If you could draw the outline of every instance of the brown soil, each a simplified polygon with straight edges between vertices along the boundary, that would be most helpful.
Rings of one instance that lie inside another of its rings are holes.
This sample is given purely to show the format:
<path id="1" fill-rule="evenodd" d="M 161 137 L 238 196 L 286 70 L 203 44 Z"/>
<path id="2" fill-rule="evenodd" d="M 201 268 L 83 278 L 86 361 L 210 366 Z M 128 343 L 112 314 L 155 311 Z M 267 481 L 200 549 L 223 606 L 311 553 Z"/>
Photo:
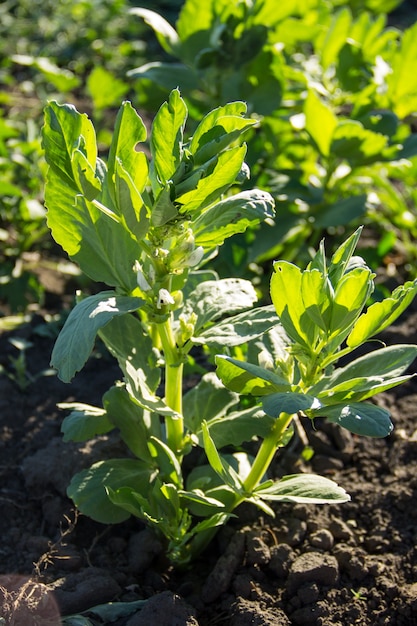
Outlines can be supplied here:
<path id="1" fill-rule="evenodd" d="M 86 612 L 90 625 L 111 624 L 118 626 L 310 625 L 325 626 L 367 625 L 417 626 L 417 425 L 417 380 L 378 397 L 376 401 L 391 409 L 395 430 L 388 439 L 376 440 L 353 437 L 343 431 L 319 426 L 308 434 L 315 453 L 309 465 L 299 462 L 296 449 L 291 449 L 276 463 L 275 472 L 312 470 L 333 478 L 351 494 L 352 502 L 339 506 L 284 505 L 276 509 L 276 519 L 261 518 L 254 509 L 241 507 L 238 518 L 221 531 L 208 551 L 186 571 L 174 572 L 165 559 L 161 545 L 136 519 L 108 528 L 76 514 L 64 491 L 74 472 L 91 462 L 91 455 L 101 456 L 118 442 L 100 437 L 90 445 L 63 444 L 60 433 L 63 412 L 56 408 L 58 402 L 77 401 L 100 405 L 102 393 L 120 376 L 116 364 L 98 350 L 71 385 L 62 384 L 55 376 L 45 374 L 54 340 L 44 333 L 50 327 L 39 314 L 23 327 L 0 336 L 0 363 L 7 372 L 0 375 L 0 602 L 2 609 L 0 624 L 57 626 L 65 616 Z M 27 352 L 27 371 L 33 378 L 24 392 L 7 374 L 14 373 L 9 357 L 18 353 L 8 340 L 10 336 L 26 338 L 34 344 Z M 387 343 L 416 343 L 417 314 L 411 311 L 403 321 L 383 336 Z M 111 602 L 133 602 L 129 605 L 111 604 L 112 614 L 87 613 L 90 608 Z"/>

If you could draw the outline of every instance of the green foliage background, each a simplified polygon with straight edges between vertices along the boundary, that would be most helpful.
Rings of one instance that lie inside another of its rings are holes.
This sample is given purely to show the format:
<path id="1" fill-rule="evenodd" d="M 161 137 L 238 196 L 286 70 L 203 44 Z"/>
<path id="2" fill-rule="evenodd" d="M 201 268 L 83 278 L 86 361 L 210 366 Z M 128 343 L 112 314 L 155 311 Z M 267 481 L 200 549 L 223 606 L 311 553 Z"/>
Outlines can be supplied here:
<path id="1" fill-rule="evenodd" d="M 202 7 L 196 1 L 141 2 L 139 11 L 129 0 L 22 1 L 8 0 L 0 6 L 0 265 L 0 301 L 7 304 L 7 311 L 24 311 L 30 302 L 41 303 L 43 288 L 32 268 L 57 253 L 44 222 L 43 193 L 45 168 L 40 140 L 43 107 L 49 99 L 73 103 L 93 117 L 101 150 L 109 147 L 115 111 L 125 98 L 151 120 L 172 87 L 179 87 L 195 122 L 215 106 L 239 98 L 248 102 L 250 115 L 262 122 L 249 139 L 248 157 L 253 179 L 247 183 L 272 192 L 277 202 L 277 219 L 229 241 L 215 267 L 221 275 L 248 277 L 264 289 L 272 260 L 278 257 L 304 263 L 324 233 L 336 243 L 357 224 L 366 224 L 361 252 L 374 269 L 381 268 L 399 280 L 415 276 L 417 223 L 416 210 L 417 143 L 414 133 L 417 98 L 415 12 L 410 3 L 397 0 L 309 0 L 285 3 L 280 9 L 274 1 L 251 2 L 212 0 Z M 161 15 L 160 26 L 149 10 Z"/>

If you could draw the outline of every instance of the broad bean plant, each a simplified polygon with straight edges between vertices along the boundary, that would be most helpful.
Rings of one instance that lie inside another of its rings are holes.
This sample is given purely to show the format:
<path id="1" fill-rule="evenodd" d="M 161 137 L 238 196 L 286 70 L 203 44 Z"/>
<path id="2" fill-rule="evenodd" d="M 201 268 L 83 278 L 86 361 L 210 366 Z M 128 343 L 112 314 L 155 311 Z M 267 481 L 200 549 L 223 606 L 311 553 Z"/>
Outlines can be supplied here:
<path id="1" fill-rule="evenodd" d="M 248 501 L 272 516 L 277 502 L 338 503 L 350 499 L 344 489 L 329 479 L 305 473 L 275 479 L 270 466 L 278 449 L 292 438 L 294 420 L 313 420 L 320 415 L 358 434 L 384 438 L 392 429 L 389 412 L 365 400 L 410 378 L 405 371 L 417 355 L 417 346 L 381 347 L 338 368 L 336 363 L 394 321 L 413 299 L 417 286 L 410 282 L 396 289 L 391 296 L 366 308 L 374 283 L 374 274 L 354 252 L 361 230 L 350 236 L 328 261 L 322 244 L 305 271 L 283 260 L 274 264 L 271 282 L 271 305 L 259 306 L 252 282 L 232 277 L 220 279 L 209 266 L 226 239 L 274 215 L 274 198 L 259 189 L 239 190 L 239 183 L 249 187 L 244 136 L 257 122 L 247 118 L 244 102 L 233 102 L 212 110 L 201 120 L 190 138 L 185 133 L 188 109 L 176 88 L 154 117 L 150 130 L 128 101 L 120 107 L 106 163 L 99 157 L 95 132 L 90 119 L 70 105 L 52 102 L 46 107 L 43 141 L 48 168 L 45 196 L 48 224 L 55 239 L 91 279 L 109 288 L 90 296 L 80 294 L 54 346 L 51 362 L 64 382 L 69 382 L 88 360 L 98 336 L 118 362 L 122 376 L 104 395 L 100 407 L 77 403 L 60 405 L 71 411 L 63 421 L 64 439 L 81 442 L 116 430 L 125 446 L 125 456 L 97 461 L 73 477 L 67 492 L 81 512 L 103 523 L 120 523 L 132 515 L 149 524 L 164 539 L 168 556 L 175 565 L 184 566 L 203 549 L 240 504 Z M 207 357 L 207 369 L 198 384 L 186 391 L 183 367 L 192 360 L 193 350 L 202 350 Z M 216 353 L 216 373 L 208 355 Z"/>

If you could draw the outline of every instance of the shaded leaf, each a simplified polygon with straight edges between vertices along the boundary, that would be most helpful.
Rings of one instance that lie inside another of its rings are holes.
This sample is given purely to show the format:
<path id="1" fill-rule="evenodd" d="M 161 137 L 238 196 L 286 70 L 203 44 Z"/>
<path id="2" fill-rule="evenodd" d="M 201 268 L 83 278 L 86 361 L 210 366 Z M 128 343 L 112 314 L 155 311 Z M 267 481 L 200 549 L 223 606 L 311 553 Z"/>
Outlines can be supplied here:
<path id="1" fill-rule="evenodd" d="M 194 344 L 200 344 L 226 346 L 233 347 L 250 341 L 262 335 L 278 323 L 275 311 L 272 306 L 266 306 L 253 309 L 225 319 L 203 331 L 196 337 L 191 338 Z"/>
<path id="2" fill-rule="evenodd" d="M 316 397 L 307 394 L 303 394 L 292 392 L 286 392 L 282 393 L 276 393 L 268 395 L 263 399 L 262 404 L 265 413 L 275 418 L 279 417 L 281 413 L 293 414 L 301 411 L 305 411 L 312 408 L 319 403 Z"/>
<path id="3" fill-rule="evenodd" d="M 105 409 L 81 403 L 58 403 L 59 409 L 67 409 L 72 410 L 70 414 L 64 418 L 61 427 L 61 431 L 63 434 L 63 441 L 68 441 L 81 442 L 113 430 L 114 426 L 108 417 Z"/>
<path id="4" fill-rule="evenodd" d="M 381 407 L 368 403 L 359 403 L 353 402 L 349 404 L 344 404 L 326 407 L 316 413 L 320 415 L 325 415 L 328 421 L 335 423 L 358 435 L 379 438 L 386 437 L 391 433 L 393 426 L 390 419 L 390 413 Z"/>
<path id="5" fill-rule="evenodd" d="M 115 491 L 120 487 L 129 487 L 147 493 L 152 473 L 147 465 L 138 460 L 130 459 L 112 459 L 96 463 L 90 468 L 77 473 L 73 478 L 67 490 L 68 495 L 82 513 L 101 523 L 118 523 L 128 519 L 131 514 L 110 502 L 106 492 L 107 487 Z"/>
<path id="6" fill-rule="evenodd" d="M 138 309 L 143 304 L 143 300 L 139 298 L 119 295 L 112 291 L 106 291 L 86 298 L 78 302 L 68 317 L 54 347 L 51 358 L 51 366 L 57 369 L 59 378 L 65 382 L 69 382 L 73 377 L 84 365 L 93 349 L 95 338 L 99 329 L 109 322 L 115 316 L 119 316 Z"/>
<path id="7" fill-rule="evenodd" d="M 245 279 L 232 278 L 209 281 L 205 281 L 199 284 L 188 296 L 183 309 L 184 314 L 188 316 L 194 313 L 197 315 L 196 331 L 204 327 L 208 322 L 212 322 L 222 316 L 240 312 L 251 307 L 257 300 L 257 294 L 251 282 Z"/>

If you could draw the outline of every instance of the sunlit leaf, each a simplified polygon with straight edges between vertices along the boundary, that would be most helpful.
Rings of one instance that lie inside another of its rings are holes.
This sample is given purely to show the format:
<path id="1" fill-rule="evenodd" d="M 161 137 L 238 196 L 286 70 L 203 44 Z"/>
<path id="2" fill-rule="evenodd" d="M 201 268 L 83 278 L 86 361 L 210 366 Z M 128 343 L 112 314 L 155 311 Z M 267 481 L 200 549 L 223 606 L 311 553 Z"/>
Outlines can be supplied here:
<path id="1" fill-rule="evenodd" d="M 366 313 L 362 314 L 356 322 L 354 327 L 347 339 L 348 346 L 352 348 L 357 347 L 373 336 L 386 328 L 394 322 L 409 305 L 413 300 L 417 292 L 417 281 L 410 281 L 400 286 L 392 292 L 391 296 L 379 302 L 376 302 L 369 307 Z"/>
<path id="2" fill-rule="evenodd" d="M 316 144 L 321 154 L 325 156 L 329 156 L 331 143 L 334 131 L 337 125 L 337 118 L 326 104 L 324 104 L 316 93 L 310 90 L 306 99 L 304 111 L 306 118 L 306 129 Z"/>
<path id="3" fill-rule="evenodd" d="M 261 484 L 254 492 L 263 499 L 277 501 L 318 504 L 333 503 L 342 503 L 350 500 L 350 496 L 346 493 L 344 489 L 331 480 L 323 477 L 310 474 L 298 474 L 285 476 L 271 485 L 269 484 L 265 487 Z"/>
<path id="4" fill-rule="evenodd" d="M 254 189 L 250 191 L 245 191 L 225 199 L 210 207 L 200 215 L 193 223 L 196 244 L 208 249 L 220 245 L 229 237 L 237 233 L 243 232 L 269 217 L 273 217 L 275 202 L 269 193 Z"/>
<path id="5" fill-rule="evenodd" d="M 171 26 L 167 20 L 157 13 L 149 9 L 138 7 L 130 8 L 130 14 L 140 17 L 153 29 L 160 44 L 167 53 L 175 54 L 179 44 L 179 39 L 176 30 Z"/>
<path id="6" fill-rule="evenodd" d="M 151 139 L 150 145 L 153 158 L 152 167 L 154 172 L 153 177 L 153 188 L 157 190 L 159 186 L 165 186 L 166 182 L 170 180 L 180 163 L 182 156 L 182 147 L 184 126 L 187 118 L 187 108 L 177 88 L 170 93 L 168 100 L 160 108 L 153 121 Z M 159 182 L 155 180 L 155 175 L 159 180 Z"/>
<path id="7" fill-rule="evenodd" d="M 242 394 L 251 394 L 255 396 L 262 396 L 270 393 L 291 391 L 291 385 L 283 378 L 269 370 L 251 363 L 237 360 L 226 356 L 216 355 L 217 374 L 225 386 L 232 390 Z"/>

